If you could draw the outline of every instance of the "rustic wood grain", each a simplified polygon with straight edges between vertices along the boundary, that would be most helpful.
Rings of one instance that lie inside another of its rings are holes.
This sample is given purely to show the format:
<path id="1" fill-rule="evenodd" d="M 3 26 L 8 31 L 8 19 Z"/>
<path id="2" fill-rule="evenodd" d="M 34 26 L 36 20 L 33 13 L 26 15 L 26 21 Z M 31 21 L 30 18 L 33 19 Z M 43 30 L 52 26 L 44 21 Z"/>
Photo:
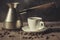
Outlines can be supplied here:
<path id="1" fill-rule="evenodd" d="M 29 34 L 28 32 L 21 31 L 22 30 L 18 31 L 18 30 L 13 31 L 13 30 L 6 30 L 4 29 L 3 31 L 1 27 L 3 27 L 3 23 L 0 23 L 0 40 L 60 40 L 60 25 L 59 24 L 60 24 L 60 22 L 45 22 L 46 25 L 47 25 L 47 27 L 50 28 L 45 31 L 40 33 L 40 32 L 37 32 L 37 33 L 35 32 L 35 33 L 31 32 Z M 24 23 L 24 25 L 27 25 L 27 23 Z M 52 28 L 51 25 L 54 27 Z M 54 25 L 51 24 L 54 24 Z M 59 27 L 58 27 L 59 26 Z M 50 27 L 51 27 L 51 28 Z"/>

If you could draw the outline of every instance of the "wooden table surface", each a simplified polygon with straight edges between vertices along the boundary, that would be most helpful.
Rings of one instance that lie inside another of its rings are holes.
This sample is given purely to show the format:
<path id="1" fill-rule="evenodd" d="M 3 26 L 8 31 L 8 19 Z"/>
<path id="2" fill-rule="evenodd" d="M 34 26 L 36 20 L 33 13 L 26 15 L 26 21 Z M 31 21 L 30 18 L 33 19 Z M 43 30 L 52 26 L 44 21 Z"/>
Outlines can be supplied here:
<path id="1" fill-rule="evenodd" d="M 49 28 L 45 31 L 43 32 L 34 32 L 36 33 L 32 32 L 28 33 L 29 32 L 25 32 L 21 30 L 13 30 L 15 31 L 11 30 L 7 30 L 1 29 L 2 26 L 3 28 L 3 23 L 0 23 L 0 36 L 0 40 L 60 40 L 60 22 L 45 22 L 45 26 Z M 24 22 L 24 26 L 28 24 Z"/>

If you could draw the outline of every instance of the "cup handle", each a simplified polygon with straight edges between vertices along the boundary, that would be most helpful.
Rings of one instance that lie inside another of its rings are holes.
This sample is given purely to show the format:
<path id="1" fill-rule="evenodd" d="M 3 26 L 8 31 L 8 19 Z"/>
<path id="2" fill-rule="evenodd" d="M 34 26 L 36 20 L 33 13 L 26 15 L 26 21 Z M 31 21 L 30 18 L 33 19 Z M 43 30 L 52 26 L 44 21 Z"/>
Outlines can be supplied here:
<path id="1" fill-rule="evenodd" d="M 37 27 L 39 28 L 43 28 L 44 27 L 44 23 L 45 22 L 41 21 L 37 23 Z"/>
<path id="2" fill-rule="evenodd" d="M 43 26 L 44 28 L 44 22 L 42 21 L 40 21 L 40 26 Z"/>

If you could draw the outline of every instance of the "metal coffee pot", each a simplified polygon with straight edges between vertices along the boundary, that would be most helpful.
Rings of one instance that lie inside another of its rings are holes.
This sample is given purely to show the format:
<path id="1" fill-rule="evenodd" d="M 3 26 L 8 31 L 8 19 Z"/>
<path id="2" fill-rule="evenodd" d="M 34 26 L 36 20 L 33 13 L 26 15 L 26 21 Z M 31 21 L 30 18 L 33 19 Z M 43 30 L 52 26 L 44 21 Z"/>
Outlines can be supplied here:
<path id="1" fill-rule="evenodd" d="M 21 21 L 19 21 L 21 20 L 17 21 L 18 19 L 17 15 L 18 17 L 16 9 L 18 3 L 8 3 L 9 9 L 4 23 L 4 28 L 7 29 L 15 29 L 20 28 L 21 25 Z M 20 25 L 16 25 L 16 24 L 20 24 Z M 17 27 L 18 26 L 20 27 Z"/>

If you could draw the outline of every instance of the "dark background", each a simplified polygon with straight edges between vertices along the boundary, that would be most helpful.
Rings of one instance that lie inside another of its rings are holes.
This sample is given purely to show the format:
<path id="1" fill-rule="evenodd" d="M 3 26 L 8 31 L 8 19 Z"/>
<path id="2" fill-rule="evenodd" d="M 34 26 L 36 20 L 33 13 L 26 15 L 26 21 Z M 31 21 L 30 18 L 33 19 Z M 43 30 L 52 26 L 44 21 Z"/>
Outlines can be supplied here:
<path id="1" fill-rule="evenodd" d="M 41 10 L 37 9 L 26 12 L 29 14 L 26 14 L 24 18 L 26 17 L 27 19 L 27 15 L 31 16 L 37 16 L 41 17 L 46 21 L 60 21 L 60 0 L 0 0 L 0 20 L 2 23 L 5 19 L 8 11 L 9 6 L 8 8 L 7 3 L 15 2 L 19 2 L 20 3 L 17 8 L 17 10 L 20 10 L 18 11 L 29 8 L 33 6 L 42 5 L 46 3 L 53 2 L 57 3 L 56 4 L 56 6 L 52 8 Z M 31 14 L 32 15 L 30 15 L 30 14 Z"/>

